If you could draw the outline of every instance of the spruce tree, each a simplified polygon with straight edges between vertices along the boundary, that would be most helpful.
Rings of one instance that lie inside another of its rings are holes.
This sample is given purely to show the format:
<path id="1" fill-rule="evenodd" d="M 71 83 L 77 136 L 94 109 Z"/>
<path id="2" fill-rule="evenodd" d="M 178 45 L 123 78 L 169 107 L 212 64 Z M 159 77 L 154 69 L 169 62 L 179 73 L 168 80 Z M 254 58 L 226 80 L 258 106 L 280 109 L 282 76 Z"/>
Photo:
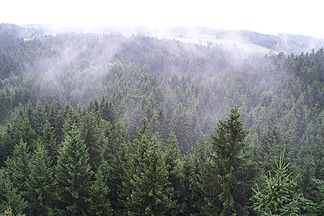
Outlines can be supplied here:
<path id="1" fill-rule="evenodd" d="M 28 109 L 30 124 L 31 126 L 34 130 L 36 136 L 41 136 L 43 130 L 43 126 L 47 118 L 47 114 L 45 108 L 45 103 L 39 101 L 35 103 L 37 104 L 29 104 Z"/>
<path id="2" fill-rule="evenodd" d="M 98 123 L 99 125 L 98 116 L 92 111 L 87 111 L 82 118 L 81 125 L 81 136 L 88 149 L 89 153 L 89 162 L 92 168 L 95 170 L 99 163 L 98 140 Z"/>
<path id="3" fill-rule="evenodd" d="M 8 124 L 7 132 L 9 136 L 8 145 L 7 143 L 10 154 L 16 144 L 20 142 L 21 140 L 26 143 L 30 148 L 30 146 L 35 147 L 33 146 L 35 139 L 35 134 L 30 124 L 29 119 L 26 113 L 22 110 L 17 110 L 13 115 L 9 125 Z"/>
<path id="4" fill-rule="evenodd" d="M 24 197 L 26 196 L 27 186 L 26 181 L 27 183 L 27 178 L 29 174 L 29 168 L 30 154 L 26 143 L 24 143 L 21 139 L 21 142 L 15 146 L 13 153 L 13 154 L 10 158 L 9 157 L 5 163 L 4 174 L 4 178 L 9 181 L 13 188 L 16 188 Z"/>
<path id="5" fill-rule="evenodd" d="M 57 142 L 55 137 L 55 133 L 54 129 L 49 122 L 46 122 L 43 127 L 42 138 L 41 136 L 41 141 L 46 149 L 48 155 L 51 160 L 53 165 L 56 164 L 58 151 L 58 147 Z"/>
<path id="6" fill-rule="evenodd" d="M 2 200 L 1 209 L 11 208 L 14 213 L 24 213 L 27 206 L 27 185 L 26 183 L 29 172 L 29 167 L 28 165 L 30 157 L 28 150 L 27 144 L 22 141 L 18 144 L 16 144 L 14 148 L 13 155 L 8 158 L 5 162 L 5 166 L 0 171 L 0 193 L 3 197 L 2 196 Z"/>
<path id="7" fill-rule="evenodd" d="M 71 131 L 73 127 L 80 127 L 81 123 L 81 119 L 80 115 L 76 109 L 72 107 L 67 107 L 66 110 L 66 115 L 64 121 L 63 130 L 63 135 L 65 135 L 70 131 Z"/>
<path id="8" fill-rule="evenodd" d="M 228 119 L 219 121 L 215 133 L 212 137 L 212 142 L 211 157 L 206 168 L 206 177 L 204 180 L 204 189 L 208 203 L 206 210 L 207 214 L 233 215 L 237 214 L 242 215 L 247 214 L 246 205 L 248 201 L 248 193 L 250 189 L 250 181 L 252 177 L 246 163 L 243 152 L 246 147 L 244 141 L 247 133 L 243 128 L 243 124 L 240 119 L 239 110 L 235 107 L 231 109 Z"/>
<path id="9" fill-rule="evenodd" d="M 20 136 L 19 134 L 20 139 L 22 139 L 27 145 L 33 149 L 37 148 L 36 147 L 35 138 L 35 133 L 30 124 L 28 117 L 24 117 L 23 120 L 20 130 Z"/>
<path id="10" fill-rule="evenodd" d="M 172 205 L 171 196 L 172 192 L 172 188 L 168 180 L 168 174 L 160 147 L 160 143 L 157 137 L 148 134 L 146 124 L 144 124 L 144 128 L 140 130 L 133 144 L 134 146 L 134 153 L 130 159 L 131 161 L 129 169 L 127 172 L 129 180 L 129 188 L 131 189 L 131 193 L 128 199 L 128 215 L 164 215 L 168 213 Z"/>
<path id="11" fill-rule="evenodd" d="M 317 192 L 314 197 L 315 203 L 314 209 L 313 209 L 312 213 L 315 215 L 322 215 L 324 212 L 324 180 L 316 179 L 313 180 L 317 188 Z"/>
<path id="12" fill-rule="evenodd" d="M 174 133 L 171 133 L 167 141 L 164 152 L 164 158 L 168 175 L 168 179 L 173 189 L 172 198 L 172 200 L 174 204 L 170 213 L 172 215 L 178 215 L 180 214 L 181 206 L 183 201 L 182 184 L 182 174 L 183 162 L 181 159 L 181 155 L 179 145 L 177 141 L 176 137 Z"/>
<path id="13" fill-rule="evenodd" d="M 42 144 L 38 144 L 37 148 L 30 161 L 29 166 L 30 172 L 27 180 L 27 184 L 28 190 L 27 192 L 30 203 L 30 207 L 32 215 L 49 215 L 50 207 L 53 202 L 54 193 L 55 189 L 54 176 L 51 160 L 45 148 Z"/>
<path id="14" fill-rule="evenodd" d="M 172 128 L 173 128 L 176 135 L 182 151 L 186 151 L 190 149 L 192 146 L 194 138 L 195 132 L 193 126 L 193 118 L 191 114 L 191 113 L 186 112 L 183 106 L 179 105 L 176 110 L 175 116 L 174 116 L 172 124 Z"/>
<path id="15" fill-rule="evenodd" d="M 22 213 L 25 213 L 25 209 L 26 209 L 28 205 L 27 201 L 23 198 L 23 196 L 19 191 L 17 188 L 13 187 L 13 186 L 10 181 L 6 180 L 4 181 L 6 182 L 1 182 L 1 191 L 3 198 L 2 203 L 0 203 L 0 209 L 2 210 L 6 210 L 5 212 L 10 210 L 11 214 L 8 213 L 8 215 L 18 215 Z M 0 214 L 1 216 L 1 211 Z"/>
<path id="16" fill-rule="evenodd" d="M 260 189 L 258 185 L 253 190 L 255 194 L 252 198 L 253 202 L 253 208 L 255 212 L 259 215 L 288 215 L 295 216 L 300 215 L 301 201 L 301 195 L 297 191 L 297 183 L 296 178 L 292 178 L 292 173 L 288 171 L 289 163 L 285 163 L 285 159 L 284 154 L 276 161 L 276 170 L 274 176 L 267 176 L 265 180 L 265 187 Z"/>
<path id="17" fill-rule="evenodd" d="M 72 126 L 70 131 L 66 133 L 63 144 L 59 150 L 58 162 L 56 169 L 56 179 L 58 184 L 59 194 L 59 199 L 61 203 L 61 207 L 65 210 L 67 214 L 72 215 L 86 215 L 86 201 L 88 197 L 88 192 L 90 181 L 92 174 L 89 163 L 88 162 L 89 158 L 88 151 L 86 146 L 81 138 L 81 134 L 79 129 L 75 125 Z"/>
<path id="18" fill-rule="evenodd" d="M 9 143 L 10 137 L 9 139 L 9 134 L 2 128 L 0 126 L 0 167 L 2 167 L 3 166 L 5 161 L 10 154 L 12 153 L 12 150 L 13 146 Z"/>
<path id="19" fill-rule="evenodd" d="M 103 215 L 108 216 L 113 215 L 113 212 L 110 204 L 109 197 L 109 189 L 107 185 L 107 176 L 105 176 L 105 172 L 107 169 L 108 164 L 104 161 L 99 167 L 95 175 L 95 179 L 91 185 L 89 191 L 89 212 L 88 210 L 89 215 L 99 216 Z"/>
<path id="20" fill-rule="evenodd" d="M 259 158 L 261 167 L 265 172 L 272 171 L 273 165 L 275 160 L 279 157 L 282 150 L 286 145 L 285 141 L 277 128 L 273 126 L 272 126 L 267 129 L 265 133 L 260 135 L 260 158 Z"/>
<path id="21" fill-rule="evenodd" d="M 115 122 L 115 116 L 114 111 L 115 107 L 114 107 L 112 102 L 110 98 L 102 97 L 99 108 L 99 112 L 101 117 L 105 120 L 109 121 L 113 123 Z"/>
<path id="22" fill-rule="evenodd" d="M 107 163 L 106 167 L 102 169 L 105 174 L 107 180 L 107 184 L 109 189 L 109 194 L 111 205 L 114 210 L 114 215 L 120 215 L 126 213 L 126 208 L 125 204 L 129 195 L 129 188 L 122 184 L 127 182 L 126 168 L 128 165 L 130 158 L 131 151 L 129 148 L 129 143 L 126 130 L 124 128 L 121 124 L 117 123 L 113 125 L 106 121 L 102 121 L 100 127 L 102 127 L 101 131 L 99 135 L 98 140 L 100 148 L 100 158 Z"/>
<path id="23" fill-rule="evenodd" d="M 210 150 L 207 142 L 204 136 L 200 136 L 197 144 L 194 148 L 192 153 L 186 157 L 185 169 L 184 174 L 188 180 L 188 185 L 187 189 L 190 195 L 189 202 L 187 205 L 190 210 L 189 210 L 192 215 L 204 215 L 204 208 L 206 205 L 206 197 L 204 191 L 204 180 L 206 176 L 206 165 L 209 160 L 210 155 L 209 154 Z"/>

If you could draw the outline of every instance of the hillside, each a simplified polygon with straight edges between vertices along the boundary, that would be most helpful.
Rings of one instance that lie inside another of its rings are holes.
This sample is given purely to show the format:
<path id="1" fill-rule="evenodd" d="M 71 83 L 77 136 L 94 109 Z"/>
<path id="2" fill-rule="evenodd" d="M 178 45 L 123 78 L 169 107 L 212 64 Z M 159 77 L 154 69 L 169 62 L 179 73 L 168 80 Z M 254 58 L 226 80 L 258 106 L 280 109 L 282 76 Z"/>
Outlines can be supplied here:
<path id="1" fill-rule="evenodd" d="M 178 40 L 182 42 L 186 42 L 200 45 L 217 46 L 233 50 L 240 50 L 249 54 L 259 53 L 264 54 L 274 54 L 282 52 L 288 54 L 293 53 L 297 54 L 303 52 L 309 52 L 312 50 L 318 50 L 324 46 L 324 39 L 303 35 L 297 35 L 285 33 L 274 35 L 242 30 L 222 30 L 203 27 L 177 27 L 156 29 L 144 27 L 119 27 L 107 26 L 87 28 L 83 27 L 67 27 L 63 28 L 58 26 L 44 25 L 26 25 L 21 27 L 7 24 L 2 24 L 1 29 L 14 36 L 14 34 L 27 39 L 47 34 L 54 35 L 59 33 L 78 32 L 89 33 L 123 35 L 127 37 L 136 36 L 134 35 L 141 36 L 154 37 L 162 39 Z"/>
<path id="2" fill-rule="evenodd" d="M 203 28 L 192 30 L 177 28 L 168 30 L 167 34 L 158 34 L 148 29 L 141 29 L 142 34 L 125 33 L 107 28 L 102 32 L 52 32 L 40 26 L 21 26 L 0 24 L 0 180 L 0 213 L 10 208 L 15 213 L 25 213 L 29 215 L 86 215 L 205 215 L 237 213 L 241 215 L 262 215 L 264 201 L 261 194 L 271 194 L 271 181 L 264 181 L 265 176 L 270 172 L 288 179 L 282 196 L 274 198 L 289 202 L 291 215 L 320 215 L 323 209 L 323 191 L 324 71 L 324 53 L 322 40 L 299 35 L 268 35 L 245 31 L 225 31 Z M 232 199 L 214 195 L 229 193 Z M 260 185 L 261 190 L 257 194 L 255 184 Z"/>

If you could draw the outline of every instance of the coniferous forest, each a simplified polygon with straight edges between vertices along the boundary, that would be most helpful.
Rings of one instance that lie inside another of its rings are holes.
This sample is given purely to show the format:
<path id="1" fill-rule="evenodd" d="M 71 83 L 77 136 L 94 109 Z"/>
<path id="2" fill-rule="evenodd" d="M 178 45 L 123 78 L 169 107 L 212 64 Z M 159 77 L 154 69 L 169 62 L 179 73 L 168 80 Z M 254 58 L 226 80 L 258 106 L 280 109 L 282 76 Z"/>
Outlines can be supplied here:
<path id="1" fill-rule="evenodd" d="M 33 29 L 7 24 L 0 24 L 0 215 L 6 216 L 17 215 L 148 215 L 152 216 L 173 215 L 225 215 L 324 215 L 324 48 L 302 53 L 279 52 L 266 54 L 243 53 L 239 48 L 227 49 L 221 46 L 200 45 L 165 39 L 136 35 L 126 37 L 121 34 L 75 33 L 44 34 Z"/>

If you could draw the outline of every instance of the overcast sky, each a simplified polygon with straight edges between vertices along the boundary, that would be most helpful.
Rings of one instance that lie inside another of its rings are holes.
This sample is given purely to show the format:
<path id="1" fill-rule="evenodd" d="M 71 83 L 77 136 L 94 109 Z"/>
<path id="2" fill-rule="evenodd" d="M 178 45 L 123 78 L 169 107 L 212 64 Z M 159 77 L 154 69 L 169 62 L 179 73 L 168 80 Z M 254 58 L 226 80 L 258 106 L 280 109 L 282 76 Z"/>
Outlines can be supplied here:
<path id="1" fill-rule="evenodd" d="M 324 1 L 318 0 L 182 0 L 81 0 L 0 0 L 0 23 L 33 24 L 52 24 L 66 26 L 100 26 L 104 25 L 123 26 L 144 26 L 151 27 L 186 26 L 201 26 L 226 29 L 232 29 L 249 30 L 267 33 L 292 33 L 316 36 L 324 39 Z"/>

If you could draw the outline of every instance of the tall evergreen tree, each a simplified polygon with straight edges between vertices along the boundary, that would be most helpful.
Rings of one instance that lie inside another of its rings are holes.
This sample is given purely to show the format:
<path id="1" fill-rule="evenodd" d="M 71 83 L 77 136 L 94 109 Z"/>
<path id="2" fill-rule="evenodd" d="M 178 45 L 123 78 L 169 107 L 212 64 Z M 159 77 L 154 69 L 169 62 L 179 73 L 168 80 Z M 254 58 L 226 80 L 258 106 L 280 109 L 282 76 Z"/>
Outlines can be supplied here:
<path id="1" fill-rule="evenodd" d="M 53 203 L 54 199 L 55 186 L 53 173 L 53 169 L 50 157 L 49 157 L 46 149 L 43 144 L 38 144 L 37 148 L 30 161 L 29 166 L 30 172 L 27 181 L 27 185 L 28 189 L 27 192 L 30 203 L 30 211 L 32 215 L 49 215 L 50 209 Z"/>
<path id="2" fill-rule="evenodd" d="M 26 196 L 27 186 L 27 178 L 29 174 L 29 166 L 28 166 L 30 159 L 30 154 L 26 143 L 24 143 L 21 139 L 21 142 L 15 146 L 13 153 L 13 155 L 5 161 L 4 178 L 9 181 L 13 188 L 16 188 L 24 197 Z"/>
<path id="3" fill-rule="evenodd" d="M 301 201 L 301 195 L 296 191 L 297 182 L 295 178 L 292 178 L 292 174 L 288 169 L 289 163 L 287 164 L 283 155 L 276 162 L 276 168 L 275 175 L 273 176 L 266 177 L 266 183 L 265 187 L 261 189 L 257 186 L 256 189 L 253 189 L 255 193 L 252 198 L 253 202 L 253 208 L 258 215 L 288 215 L 295 216 L 300 215 Z"/>
<path id="4" fill-rule="evenodd" d="M 89 191 L 89 212 L 88 210 L 89 215 L 100 216 L 104 215 L 107 216 L 113 215 L 113 212 L 110 204 L 109 197 L 109 189 L 107 185 L 107 176 L 105 176 L 105 170 L 107 170 L 107 166 L 108 166 L 106 162 L 103 162 L 99 167 L 95 175 L 95 179 L 91 185 Z"/>
<path id="5" fill-rule="evenodd" d="M 166 169 L 168 173 L 168 179 L 173 189 L 172 198 L 172 200 L 174 204 L 171 210 L 170 214 L 173 215 L 179 215 L 181 210 L 180 211 L 183 200 L 182 193 L 183 188 L 182 187 L 182 173 L 183 163 L 181 159 L 180 149 L 176 137 L 174 133 L 171 133 L 167 141 L 164 152 L 164 158 L 166 166 Z"/>
<path id="6" fill-rule="evenodd" d="M 71 131 L 73 127 L 77 127 L 80 128 L 81 123 L 81 119 L 80 115 L 77 110 L 73 107 L 69 107 L 69 105 L 66 109 L 66 115 L 64 120 L 63 131 L 63 135 L 65 135 L 70 131 Z"/>
<path id="7" fill-rule="evenodd" d="M 160 143 L 157 137 L 149 135 L 147 131 L 146 124 L 144 126 L 139 132 L 133 144 L 134 146 L 134 153 L 130 159 L 131 161 L 129 169 L 127 172 L 129 180 L 129 186 L 131 190 L 131 193 L 128 199 L 128 215 L 164 215 L 168 213 L 172 205 L 171 196 L 172 192 L 172 188 L 168 180 L 168 174 L 160 147 Z"/>
<path id="8" fill-rule="evenodd" d="M 30 157 L 28 150 L 27 144 L 22 141 L 18 144 L 16 144 L 14 148 L 13 155 L 8 158 L 5 163 L 5 167 L 0 170 L 0 193 L 3 197 L 1 207 L 4 209 L 11 208 L 14 213 L 24 213 L 27 206 L 27 184 L 26 184 L 29 173 L 29 167 L 28 165 Z"/>
<path id="9" fill-rule="evenodd" d="M 88 149 L 89 153 L 89 162 L 92 168 L 94 169 L 98 166 L 99 162 L 98 141 L 98 126 L 99 122 L 98 117 L 94 112 L 95 111 L 87 111 L 82 118 L 81 125 L 81 136 Z"/>
<path id="10" fill-rule="evenodd" d="M 45 105 L 46 104 L 39 101 L 35 103 L 37 104 L 29 104 L 28 109 L 30 124 L 34 131 L 36 136 L 40 136 L 41 135 L 43 130 L 43 126 L 47 118 L 47 114 L 45 110 Z"/>
<path id="11" fill-rule="evenodd" d="M 9 137 L 7 146 L 8 150 L 7 151 L 11 153 L 14 148 L 14 146 L 22 140 L 24 141 L 22 142 L 28 142 L 27 145 L 30 146 L 34 140 L 34 133 L 29 123 L 29 120 L 27 115 L 22 109 L 18 109 L 13 115 L 11 120 L 10 123 L 7 128 L 7 132 Z"/>
<path id="12" fill-rule="evenodd" d="M 129 143 L 126 130 L 124 128 L 121 124 L 117 123 L 111 126 L 108 121 L 102 121 L 101 124 L 102 129 L 99 135 L 100 157 L 107 165 L 102 168 L 107 180 L 107 185 L 109 189 L 109 194 L 111 205 L 114 210 L 114 215 L 120 215 L 125 214 L 126 210 L 126 206 L 127 198 L 129 195 L 129 188 L 122 184 L 127 181 L 126 168 L 129 162 L 131 152 L 129 148 Z"/>
<path id="13" fill-rule="evenodd" d="M 314 197 L 315 202 L 314 202 L 315 204 L 313 208 L 312 213 L 315 215 L 323 215 L 324 211 L 324 180 L 317 179 L 313 179 L 317 188 L 317 192 Z"/>
<path id="14" fill-rule="evenodd" d="M 22 139 L 25 143 L 33 149 L 37 148 L 36 147 L 35 138 L 35 133 L 30 124 L 29 120 L 27 116 L 26 115 L 23 119 L 23 121 L 20 130 L 20 139 Z"/>
<path id="15" fill-rule="evenodd" d="M 10 181 L 6 180 L 4 181 L 6 182 L 1 182 L 1 191 L 3 198 L 2 203 L 0 203 L 0 215 L 2 215 L 2 210 L 10 210 L 11 214 L 7 214 L 11 216 L 13 215 L 17 215 L 25 212 L 25 208 L 26 209 L 28 205 L 27 201 L 23 198 L 23 196 L 19 191 L 17 188 L 13 187 L 13 186 Z"/>
<path id="16" fill-rule="evenodd" d="M 276 127 L 269 127 L 266 131 L 265 133 L 260 135 L 260 155 L 261 167 L 265 172 L 272 171 L 273 165 L 276 159 L 280 156 L 280 152 L 284 149 L 286 145 L 286 141 L 284 140 Z"/>
<path id="17" fill-rule="evenodd" d="M 46 149 L 47 153 L 49 157 L 52 162 L 52 164 L 56 164 L 57 158 L 58 149 L 58 145 L 55 137 L 55 133 L 54 129 L 49 122 L 46 122 L 43 127 L 43 130 L 41 140 L 42 143 Z"/>
<path id="18" fill-rule="evenodd" d="M 239 110 L 235 107 L 231 109 L 229 116 L 226 120 L 222 120 L 218 123 L 215 134 L 212 137 L 212 153 L 207 170 L 206 168 L 208 178 L 205 178 L 205 182 L 204 184 L 208 205 L 206 209 L 208 214 L 233 215 L 237 214 L 242 215 L 247 213 L 247 205 L 251 178 L 250 171 L 246 165 L 246 161 L 243 152 L 246 147 L 244 141 L 247 133 L 243 128 L 243 124 L 240 119 Z"/>
<path id="19" fill-rule="evenodd" d="M 112 103 L 111 99 L 104 97 L 102 97 L 99 108 L 99 112 L 101 117 L 105 120 L 109 121 L 113 123 L 115 122 L 114 107 Z"/>
<path id="20" fill-rule="evenodd" d="M 186 181 L 188 181 L 188 186 L 187 186 L 189 193 L 187 193 L 187 200 L 188 204 L 187 204 L 190 214 L 195 215 L 204 215 L 204 208 L 206 205 L 206 200 L 204 190 L 204 180 L 206 176 L 206 169 L 207 161 L 209 161 L 209 156 L 210 150 L 207 142 L 206 141 L 204 136 L 200 136 L 198 142 L 190 155 L 188 155 L 185 165 L 185 170 L 184 172 Z"/>
<path id="21" fill-rule="evenodd" d="M 67 214 L 72 215 L 86 215 L 86 201 L 88 197 L 88 191 L 92 174 L 89 163 L 88 164 L 89 157 L 87 148 L 82 139 L 80 131 L 76 126 L 72 126 L 71 130 L 65 135 L 64 141 L 59 151 L 58 161 L 56 169 L 56 179 L 58 184 L 59 192 L 59 199 L 61 203 L 61 207 L 65 210 Z"/>
<path id="22" fill-rule="evenodd" d="M 10 138 L 8 133 L 2 128 L 0 128 L 0 167 L 2 167 L 3 166 L 5 161 L 7 158 L 12 152 L 13 146 L 11 146 L 10 141 L 9 143 Z"/>

